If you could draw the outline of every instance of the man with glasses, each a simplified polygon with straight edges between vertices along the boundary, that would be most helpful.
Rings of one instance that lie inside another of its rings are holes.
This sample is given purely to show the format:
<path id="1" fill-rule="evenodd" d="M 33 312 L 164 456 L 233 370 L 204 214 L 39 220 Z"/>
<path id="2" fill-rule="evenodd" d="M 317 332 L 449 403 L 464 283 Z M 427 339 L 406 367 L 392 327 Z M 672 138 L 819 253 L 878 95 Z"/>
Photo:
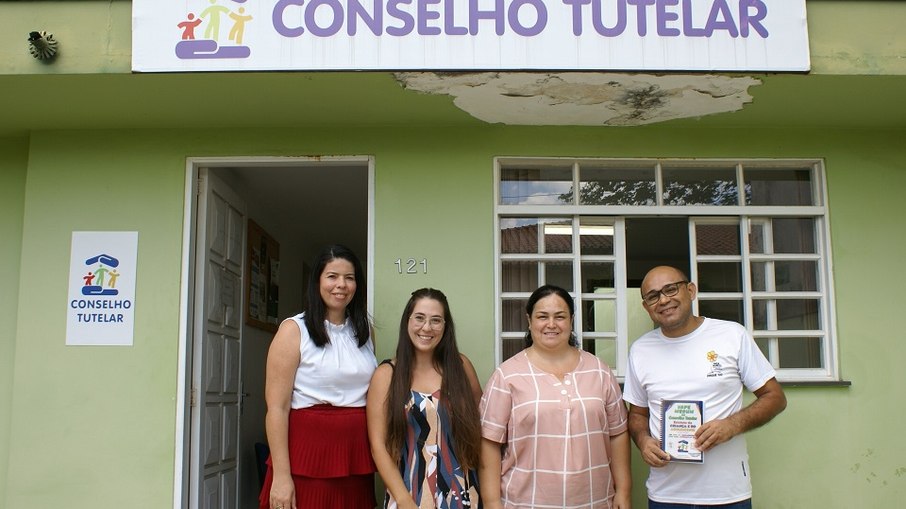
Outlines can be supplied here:
<path id="1" fill-rule="evenodd" d="M 648 272 L 641 285 L 642 304 L 658 328 L 640 337 L 631 347 L 623 397 L 629 405 L 629 431 L 645 462 L 652 467 L 646 484 L 650 509 L 665 509 L 698 507 L 751 508 L 752 492 L 744 432 L 765 424 L 785 408 L 786 399 L 775 372 L 746 329 L 738 323 L 696 316 L 692 312 L 692 302 L 696 295 L 697 288 L 680 269 L 661 265 Z M 669 455 L 662 446 L 662 402 L 669 400 L 689 402 L 701 410 L 703 424 L 696 429 L 689 445 L 694 453 L 692 461 L 680 461 L 682 457 Z M 755 394 L 757 400 L 742 408 L 743 385 Z"/>

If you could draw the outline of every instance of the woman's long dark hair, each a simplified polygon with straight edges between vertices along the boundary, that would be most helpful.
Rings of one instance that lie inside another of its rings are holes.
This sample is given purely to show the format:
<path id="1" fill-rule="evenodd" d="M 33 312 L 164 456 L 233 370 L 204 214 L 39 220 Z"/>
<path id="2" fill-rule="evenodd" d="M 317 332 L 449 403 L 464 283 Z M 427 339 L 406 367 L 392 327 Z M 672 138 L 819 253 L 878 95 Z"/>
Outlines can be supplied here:
<path id="1" fill-rule="evenodd" d="M 568 307 L 571 321 L 575 313 L 575 305 L 573 299 L 566 290 L 558 286 L 552 285 L 543 285 L 534 291 L 527 302 L 526 307 L 526 314 L 530 322 L 531 316 L 535 306 L 540 299 L 553 295 L 556 295 L 565 301 Z M 527 348 L 533 344 L 530 328 L 526 333 L 524 340 L 524 347 Z M 570 331 L 569 345 L 575 347 L 579 345 L 574 331 Z"/>
<path id="2" fill-rule="evenodd" d="M 314 270 L 309 279 L 307 289 L 307 304 L 305 308 L 304 322 L 312 340 L 319 348 L 331 342 L 325 326 L 326 314 L 326 309 L 320 294 L 320 278 L 327 264 L 336 259 L 342 259 L 350 262 L 353 266 L 355 274 L 356 290 L 346 309 L 347 314 L 351 321 L 359 347 L 365 346 L 370 335 L 370 322 L 367 315 L 366 302 L 367 291 L 366 282 L 360 261 L 350 249 L 338 244 L 327 247 L 319 254 L 314 263 Z"/>
<path id="3" fill-rule="evenodd" d="M 442 375 L 440 404 L 446 409 L 451 422 L 456 456 L 465 470 L 478 468 L 481 439 L 478 408 L 456 343 L 454 323 L 446 296 L 439 289 L 423 288 L 413 292 L 401 316 L 396 359 L 387 399 L 389 419 L 386 447 L 392 458 L 399 458 L 407 431 L 407 416 L 404 409 L 410 398 L 415 351 L 409 335 L 408 322 L 416 303 L 423 299 L 432 299 L 441 303 L 444 311 L 445 326 L 443 335 L 433 353 L 433 365 Z"/>

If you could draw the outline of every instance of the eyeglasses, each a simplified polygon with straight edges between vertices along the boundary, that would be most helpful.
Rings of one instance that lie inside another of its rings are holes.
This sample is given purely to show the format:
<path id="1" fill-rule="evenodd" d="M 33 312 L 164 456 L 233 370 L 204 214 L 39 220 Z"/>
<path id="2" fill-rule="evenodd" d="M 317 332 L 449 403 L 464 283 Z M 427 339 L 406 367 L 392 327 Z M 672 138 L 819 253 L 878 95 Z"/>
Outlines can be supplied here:
<path id="1" fill-rule="evenodd" d="M 654 290 L 643 296 L 643 300 L 647 305 L 652 306 L 658 303 L 658 302 L 662 293 L 666 297 L 671 297 L 676 295 L 679 291 L 680 285 L 689 284 L 689 281 L 682 280 L 684 281 L 673 282 L 665 285 L 659 290 Z"/>
<path id="2" fill-rule="evenodd" d="M 414 314 L 409 317 L 412 322 L 417 328 L 421 328 L 427 323 L 431 329 L 437 330 L 442 328 L 445 324 L 445 320 L 438 316 L 427 317 L 427 316 L 420 314 Z"/>

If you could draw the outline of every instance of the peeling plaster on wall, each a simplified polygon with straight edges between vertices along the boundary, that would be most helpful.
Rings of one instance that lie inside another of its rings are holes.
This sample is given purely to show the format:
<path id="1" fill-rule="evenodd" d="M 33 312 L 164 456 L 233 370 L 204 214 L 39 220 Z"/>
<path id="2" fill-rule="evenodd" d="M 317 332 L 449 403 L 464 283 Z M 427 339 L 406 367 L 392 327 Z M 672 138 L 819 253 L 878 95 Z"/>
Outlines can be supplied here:
<path id="1" fill-rule="evenodd" d="M 594 73 L 580 72 L 564 73 L 507 72 L 488 73 L 399 72 L 394 76 L 405 89 L 431 94 L 453 95 L 455 106 L 485 122 L 513 125 L 603 125 L 622 126 L 639 125 L 740 110 L 753 99 L 748 93 L 749 86 L 761 85 L 761 81 L 751 77 L 734 77 L 714 75 L 670 75 L 660 76 L 640 74 Z"/>

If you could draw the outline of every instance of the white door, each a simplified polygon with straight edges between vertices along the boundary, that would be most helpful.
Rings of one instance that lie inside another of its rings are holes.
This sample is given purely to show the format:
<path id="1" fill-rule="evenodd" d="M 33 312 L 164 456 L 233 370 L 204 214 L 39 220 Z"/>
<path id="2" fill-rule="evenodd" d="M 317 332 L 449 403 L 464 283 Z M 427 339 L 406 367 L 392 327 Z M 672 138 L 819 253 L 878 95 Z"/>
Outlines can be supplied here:
<path id="1" fill-rule="evenodd" d="M 240 354 L 241 350 L 243 269 L 246 215 L 245 203 L 222 181 L 203 167 L 199 172 L 198 218 L 196 245 L 196 281 L 192 355 L 190 490 L 190 507 L 202 509 L 238 509 L 239 430 L 241 397 L 240 392 Z"/>

